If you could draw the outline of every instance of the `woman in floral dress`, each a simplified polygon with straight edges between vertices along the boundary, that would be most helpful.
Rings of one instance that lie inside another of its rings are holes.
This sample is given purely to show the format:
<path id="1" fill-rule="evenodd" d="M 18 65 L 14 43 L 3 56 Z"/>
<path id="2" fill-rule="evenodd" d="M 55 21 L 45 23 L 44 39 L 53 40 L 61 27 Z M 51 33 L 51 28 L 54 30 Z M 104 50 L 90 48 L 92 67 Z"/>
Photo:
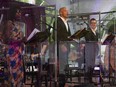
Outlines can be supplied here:
<path id="1" fill-rule="evenodd" d="M 9 87 L 22 87 L 23 85 L 23 76 L 24 78 L 23 73 L 24 73 L 23 70 L 23 58 L 22 60 L 23 52 L 23 37 L 22 26 L 22 22 L 19 21 L 20 17 L 21 19 L 21 15 L 20 8 L 19 7 L 15 7 L 14 9 L 14 7 L 9 10 L 10 11 L 12 11 L 12 9 L 15 11 L 15 15 L 14 17 L 16 18 L 10 18 L 12 19 L 8 20 L 8 23 L 11 29 L 9 29 L 11 30 L 6 32 L 10 32 L 8 44 L 8 54 L 7 56 L 8 60 L 8 64 L 10 73 L 10 77 L 9 79 L 11 82 L 11 86 Z"/>

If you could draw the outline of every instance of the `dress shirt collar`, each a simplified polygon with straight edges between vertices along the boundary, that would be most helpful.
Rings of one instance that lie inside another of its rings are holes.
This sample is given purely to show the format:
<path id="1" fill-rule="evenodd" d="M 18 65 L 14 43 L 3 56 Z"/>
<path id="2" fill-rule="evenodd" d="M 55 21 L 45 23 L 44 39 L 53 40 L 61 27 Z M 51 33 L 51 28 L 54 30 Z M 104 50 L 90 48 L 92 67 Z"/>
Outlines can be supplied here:
<path id="1" fill-rule="evenodd" d="M 62 22 L 66 22 L 68 21 L 63 18 L 64 17 L 58 16 L 59 17 L 64 21 Z"/>
<path id="2" fill-rule="evenodd" d="M 62 20 L 64 23 L 66 27 L 67 31 L 69 31 L 69 29 L 68 25 L 67 20 L 66 20 L 60 16 L 59 16 Z"/>
<path id="3" fill-rule="evenodd" d="M 94 29 L 91 28 L 92 32 L 96 35 L 96 33 L 97 27 Z"/>

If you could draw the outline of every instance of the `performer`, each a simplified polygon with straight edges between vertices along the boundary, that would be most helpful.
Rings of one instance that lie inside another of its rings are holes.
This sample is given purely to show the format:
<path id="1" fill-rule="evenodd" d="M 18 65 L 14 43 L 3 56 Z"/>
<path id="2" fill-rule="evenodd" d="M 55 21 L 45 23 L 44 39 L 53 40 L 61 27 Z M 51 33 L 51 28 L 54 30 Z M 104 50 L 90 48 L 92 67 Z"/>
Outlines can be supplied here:
<path id="1" fill-rule="evenodd" d="M 99 52 L 98 39 L 99 34 L 95 31 L 97 31 L 97 20 L 95 18 L 91 18 L 90 21 L 90 25 L 89 23 L 90 28 L 85 31 L 87 32 L 83 32 L 80 38 L 83 37 L 84 37 L 86 41 L 85 46 L 85 68 L 87 75 L 86 76 L 89 80 L 90 84 L 92 81 L 92 75 L 95 65 L 95 60 L 97 57 Z"/>
<path id="2" fill-rule="evenodd" d="M 21 8 L 18 6 L 13 6 L 15 7 L 11 7 L 9 10 L 9 20 L 7 22 L 7 26 L 10 26 L 6 28 L 10 28 L 9 29 L 5 31 L 10 33 L 8 35 L 6 38 L 7 38 L 6 41 L 9 46 L 8 47 L 8 52 L 7 57 L 9 68 L 8 66 L 10 74 L 9 81 L 11 82 L 11 86 L 9 87 L 22 87 L 23 85 L 23 61 L 22 57 L 23 53 L 23 37 L 24 39 L 22 29 L 23 27 L 21 26 L 22 22 L 20 22 L 21 18 Z M 11 13 L 12 15 L 12 16 L 10 15 Z"/>
<path id="3" fill-rule="evenodd" d="M 85 36 L 85 38 L 86 42 L 91 41 L 98 41 L 98 37 L 99 35 L 97 31 L 96 33 L 97 29 L 97 20 L 95 18 L 91 18 L 93 19 L 90 19 L 90 29 L 88 29 L 88 32 Z"/>
<path id="4" fill-rule="evenodd" d="M 59 10 L 59 16 L 57 18 L 57 27 L 56 32 L 57 30 L 57 35 L 58 49 L 57 48 L 58 52 L 57 50 L 58 54 L 57 53 L 58 57 L 58 61 L 59 65 L 58 63 L 59 71 L 59 78 L 60 84 L 59 82 L 60 87 L 64 87 L 65 83 L 65 74 L 64 70 L 66 65 L 68 61 L 68 45 L 66 41 L 70 40 L 68 38 L 71 34 L 69 26 L 67 22 L 68 15 L 68 11 L 66 7 L 61 7 Z M 57 40 L 55 38 L 55 21 L 54 23 L 53 38 L 53 40 Z"/>
<path id="5" fill-rule="evenodd" d="M 69 40 L 68 37 L 71 36 L 70 28 L 67 22 L 68 15 L 68 11 L 66 7 L 63 7 L 59 9 L 59 15 L 61 15 L 57 17 L 57 40 L 60 41 L 68 41 Z M 53 38 L 55 41 L 55 30 L 53 30 Z M 55 22 L 54 24 L 54 29 L 55 27 Z"/>

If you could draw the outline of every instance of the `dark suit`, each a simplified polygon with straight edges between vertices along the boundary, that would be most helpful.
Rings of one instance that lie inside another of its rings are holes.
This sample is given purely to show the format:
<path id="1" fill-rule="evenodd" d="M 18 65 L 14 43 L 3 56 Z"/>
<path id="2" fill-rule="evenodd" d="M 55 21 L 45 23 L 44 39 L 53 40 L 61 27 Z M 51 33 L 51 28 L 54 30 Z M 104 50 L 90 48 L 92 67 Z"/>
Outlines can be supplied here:
<path id="1" fill-rule="evenodd" d="M 84 37 L 85 37 L 86 42 L 93 41 L 97 42 L 98 40 L 98 36 L 99 36 L 97 32 L 96 35 L 93 33 L 91 29 L 89 29 L 85 35 Z"/>
<path id="2" fill-rule="evenodd" d="M 66 37 L 71 36 L 70 28 L 68 26 L 68 32 L 64 23 L 60 17 L 57 17 L 57 30 L 56 28 L 57 32 L 57 40 L 60 41 L 66 41 L 70 40 Z M 56 30 L 53 30 L 53 38 L 55 41 L 55 31 Z M 54 29 L 56 29 L 55 28 L 55 21 L 53 27 L 54 25 Z"/>
<path id="3" fill-rule="evenodd" d="M 64 52 L 61 50 L 61 45 L 65 45 L 66 48 L 67 46 L 67 50 L 69 46 L 67 42 L 64 41 L 68 41 L 68 39 L 69 41 L 68 36 L 72 36 L 71 35 L 70 29 L 68 24 L 68 31 L 65 24 L 61 18 L 59 17 L 57 17 L 57 30 L 56 28 L 57 34 L 57 42 L 58 46 L 57 44 L 58 48 L 57 46 L 57 52 L 59 64 L 59 76 L 58 74 L 59 78 L 59 87 L 64 87 L 65 83 L 65 74 L 64 70 L 66 65 L 67 65 L 68 57 L 68 51 Z M 54 41 L 55 39 L 55 21 L 54 23 L 53 38 Z"/>

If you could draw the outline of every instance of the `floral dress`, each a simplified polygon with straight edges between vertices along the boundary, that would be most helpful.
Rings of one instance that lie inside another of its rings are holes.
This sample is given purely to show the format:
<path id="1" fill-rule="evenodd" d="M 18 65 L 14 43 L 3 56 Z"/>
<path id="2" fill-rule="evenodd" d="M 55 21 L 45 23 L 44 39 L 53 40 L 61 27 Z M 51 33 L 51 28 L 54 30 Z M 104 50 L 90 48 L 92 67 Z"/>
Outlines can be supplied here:
<path id="1" fill-rule="evenodd" d="M 8 62 L 10 74 L 11 87 L 22 87 L 23 81 L 23 58 L 22 60 L 23 52 L 23 46 L 22 37 L 22 33 L 19 28 L 20 27 L 16 27 L 16 25 L 12 30 L 11 37 L 9 42 L 9 46 L 8 49 L 9 47 L 8 52 L 8 61 L 10 62 Z"/>

